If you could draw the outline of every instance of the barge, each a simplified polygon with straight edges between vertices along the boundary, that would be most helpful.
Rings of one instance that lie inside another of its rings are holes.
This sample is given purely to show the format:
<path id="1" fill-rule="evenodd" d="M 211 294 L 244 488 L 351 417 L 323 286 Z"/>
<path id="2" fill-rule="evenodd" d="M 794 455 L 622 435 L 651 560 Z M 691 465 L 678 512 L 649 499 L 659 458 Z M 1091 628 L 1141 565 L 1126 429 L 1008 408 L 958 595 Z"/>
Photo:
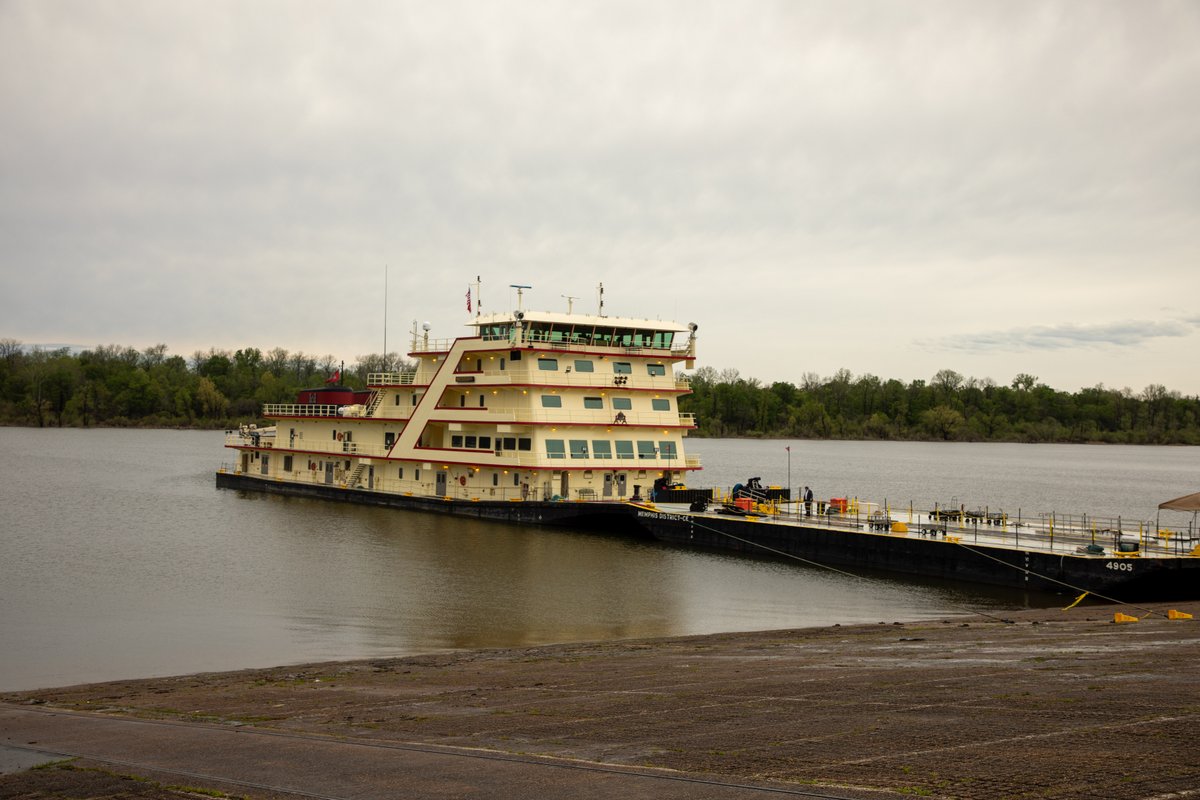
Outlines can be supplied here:
<path id="1" fill-rule="evenodd" d="M 237 460 L 216 472 L 216 486 L 526 524 L 556 526 L 651 538 L 674 545 L 787 557 L 822 566 L 871 570 L 1073 594 L 1088 592 L 1112 601 L 1200 598 L 1200 543 L 1193 515 L 1186 528 L 1168 529 L 1157 524 L 1076 520 L 1013 520 L 1000 513 L 947 509 L 903 513 L 839 497 L 814 505 L 792 500 L 790 489 L 760 489 L 750 482 L 730 492 L 674 488 L 703 465 L 685 452 L 684 441 L 697 422 L 677 404 L 691 389 L 686 373 L 696 360 L 697 325 L 604 315 L 602 286 L 597 314 L 525 311 L 519 286 L 515 311 L 471 317 L 468 335 L 452 339 L 430 338 L 430 325 L 413 326 L 409 369 L 369 374 L 363 390 L 336 386 L 302 391 L 294 403 L 265 405 L 266 428 L 248 423 L 225 434 Z"/>

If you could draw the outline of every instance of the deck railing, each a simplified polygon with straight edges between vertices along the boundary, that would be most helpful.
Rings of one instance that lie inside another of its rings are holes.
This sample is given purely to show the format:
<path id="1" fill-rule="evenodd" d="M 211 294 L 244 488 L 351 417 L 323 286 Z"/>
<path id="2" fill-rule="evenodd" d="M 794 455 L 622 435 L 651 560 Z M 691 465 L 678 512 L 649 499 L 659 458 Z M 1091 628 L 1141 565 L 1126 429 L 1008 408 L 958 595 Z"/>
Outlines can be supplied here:
<path id="1" fill-rule="evenodd" d="M 367 386 L 382 386 L 413 385 L 417 373 L 414 369 L 400 372 L 390 372 L 368 373 Z"/>

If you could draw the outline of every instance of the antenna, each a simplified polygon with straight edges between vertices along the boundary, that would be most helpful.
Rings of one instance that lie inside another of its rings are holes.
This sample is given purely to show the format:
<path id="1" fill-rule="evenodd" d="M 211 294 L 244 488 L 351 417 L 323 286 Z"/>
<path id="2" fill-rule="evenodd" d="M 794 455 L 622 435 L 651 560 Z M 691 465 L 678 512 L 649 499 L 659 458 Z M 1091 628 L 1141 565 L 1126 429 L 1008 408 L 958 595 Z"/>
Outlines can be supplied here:
<path id="1" fill-rule="evenodd" d="M 604 293 L 604 290 L 602 282 L 598 286 L 598 297 L 599 299 L 598 316 L 603 317 L 604 315 L 603 309 L 604 307 L 604 301 L 603 297 Z"/>
<path id="2" fill-rule="evenodd" d="M 390 371 L 388 364 L 387 343 L 387 322 L 388 300 L 388 267 L 385 263 L 384 279 L 385 277 L 384 300 L 383 333 L 383 368 L 385 372 Z"/>
<path id="3" fill-rule="evenodd" d="M 509 287 L 517 289 L 517 298 L 518 296 L 517 307 L 518 311 L 522 310 L 522 304 L 523 290 L 533 288 L 529 285 L 519 285 L 513 284 Z"/>
<path id="4" fill-rule="evenodd" d="M 562 297 L 568 300 L 568 315 L 572 315 L 573 305 L 573 301 L 580 298 L 574 296 L 560 295 Z"/>
<path id="5" fill-rule="evenodd" d="M 476 304 L 476 317 L 478 318 L 481 313 L 482 304 L 481 295 L 481 277 L 477 275 L 475 284 Z"/>

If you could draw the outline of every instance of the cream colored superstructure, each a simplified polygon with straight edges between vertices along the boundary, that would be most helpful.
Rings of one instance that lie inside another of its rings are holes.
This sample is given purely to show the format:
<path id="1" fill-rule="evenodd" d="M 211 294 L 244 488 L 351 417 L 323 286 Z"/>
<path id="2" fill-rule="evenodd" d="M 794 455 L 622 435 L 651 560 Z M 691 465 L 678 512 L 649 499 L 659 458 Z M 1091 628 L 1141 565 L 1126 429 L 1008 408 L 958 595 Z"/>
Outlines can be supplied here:
<path id="1" fill-rule="evenodd" d="M 473 335 L 452 340 L 429 339 L 428 333 L 414 333 L 410 356 L 417 364 L 412 372 L 371 374 L 368 379 L 371 400 L 362 406 L 267 405 L 263 415 L 275 421 L 274 429 L 231 431 L 226 444 L 241 451 L 236 471 L 288 482 L 314 483 L 379 492 L 483 500 L 614 500 L 647 494 L 655 480 L 700 468 L 699 460 L 685 455 L 683 441 L 696 420 L 678 410 L 678 398 L 690 391 L 687 379 L 674 373 L 677 364 L 694 365 L 696 327 L 661 321 L 545 312 L 519 311 L 472 318 Z"/>

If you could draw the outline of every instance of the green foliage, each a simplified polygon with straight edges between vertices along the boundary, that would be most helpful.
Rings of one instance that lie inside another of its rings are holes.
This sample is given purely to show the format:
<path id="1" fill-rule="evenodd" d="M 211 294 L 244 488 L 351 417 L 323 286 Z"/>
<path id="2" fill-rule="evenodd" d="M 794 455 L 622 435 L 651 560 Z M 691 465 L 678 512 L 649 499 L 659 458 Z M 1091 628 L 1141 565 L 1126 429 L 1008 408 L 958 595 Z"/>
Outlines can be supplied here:
<path id="1" fill-rule="evenodd" d="M 119 426 L 220 428 L 258 419 L 264 403 L 292 403 L 301 389 L 321 386 L 339 364 L 332 355 L 317 357 L 276 348 L 265 354 L 255 347 L 231 352 L 213 349 L 195 352 L 189 360 L 168 353 L 165 345 L 155 345 L 142 352 L 113 345 L 101 346 L 72 355 L 68 350 L 27 350 L 16 340 L 0 338 L 0 424 L 39 426 Z M 361 357 L 357 365 L 345 371 L 343 385 L 362 389 L 369 371 L 400 370 L 409 366 L 393 353 L 386 357 L 374 354 Z"/>
<path id="2" fill-rule="evenodd" d="M 845 368 L 824 380 L 808 372 L 799 386 L 778 381 L 768 386 L 741 377 L 736 370 L 717 371 L 705 366 L 692 375 L 693 394 L 681 398 L 680 410 L 696 412 L 700 436 L 937 440 L 947 441 L 1092 442 L 1164 444 L 1200 444 L 1200 397 L 1183 397 L 1155 383 L 1139 393 L 1096 386 L 1072 393 L 1051 389 L 1031 374 L 1021 373 L 1003 387 L 988 379 L 967 378 L 951 369 L 942 369 L 929 381 L 915 380 L 908 384 L 871 375 L 855 377 Z"/>

